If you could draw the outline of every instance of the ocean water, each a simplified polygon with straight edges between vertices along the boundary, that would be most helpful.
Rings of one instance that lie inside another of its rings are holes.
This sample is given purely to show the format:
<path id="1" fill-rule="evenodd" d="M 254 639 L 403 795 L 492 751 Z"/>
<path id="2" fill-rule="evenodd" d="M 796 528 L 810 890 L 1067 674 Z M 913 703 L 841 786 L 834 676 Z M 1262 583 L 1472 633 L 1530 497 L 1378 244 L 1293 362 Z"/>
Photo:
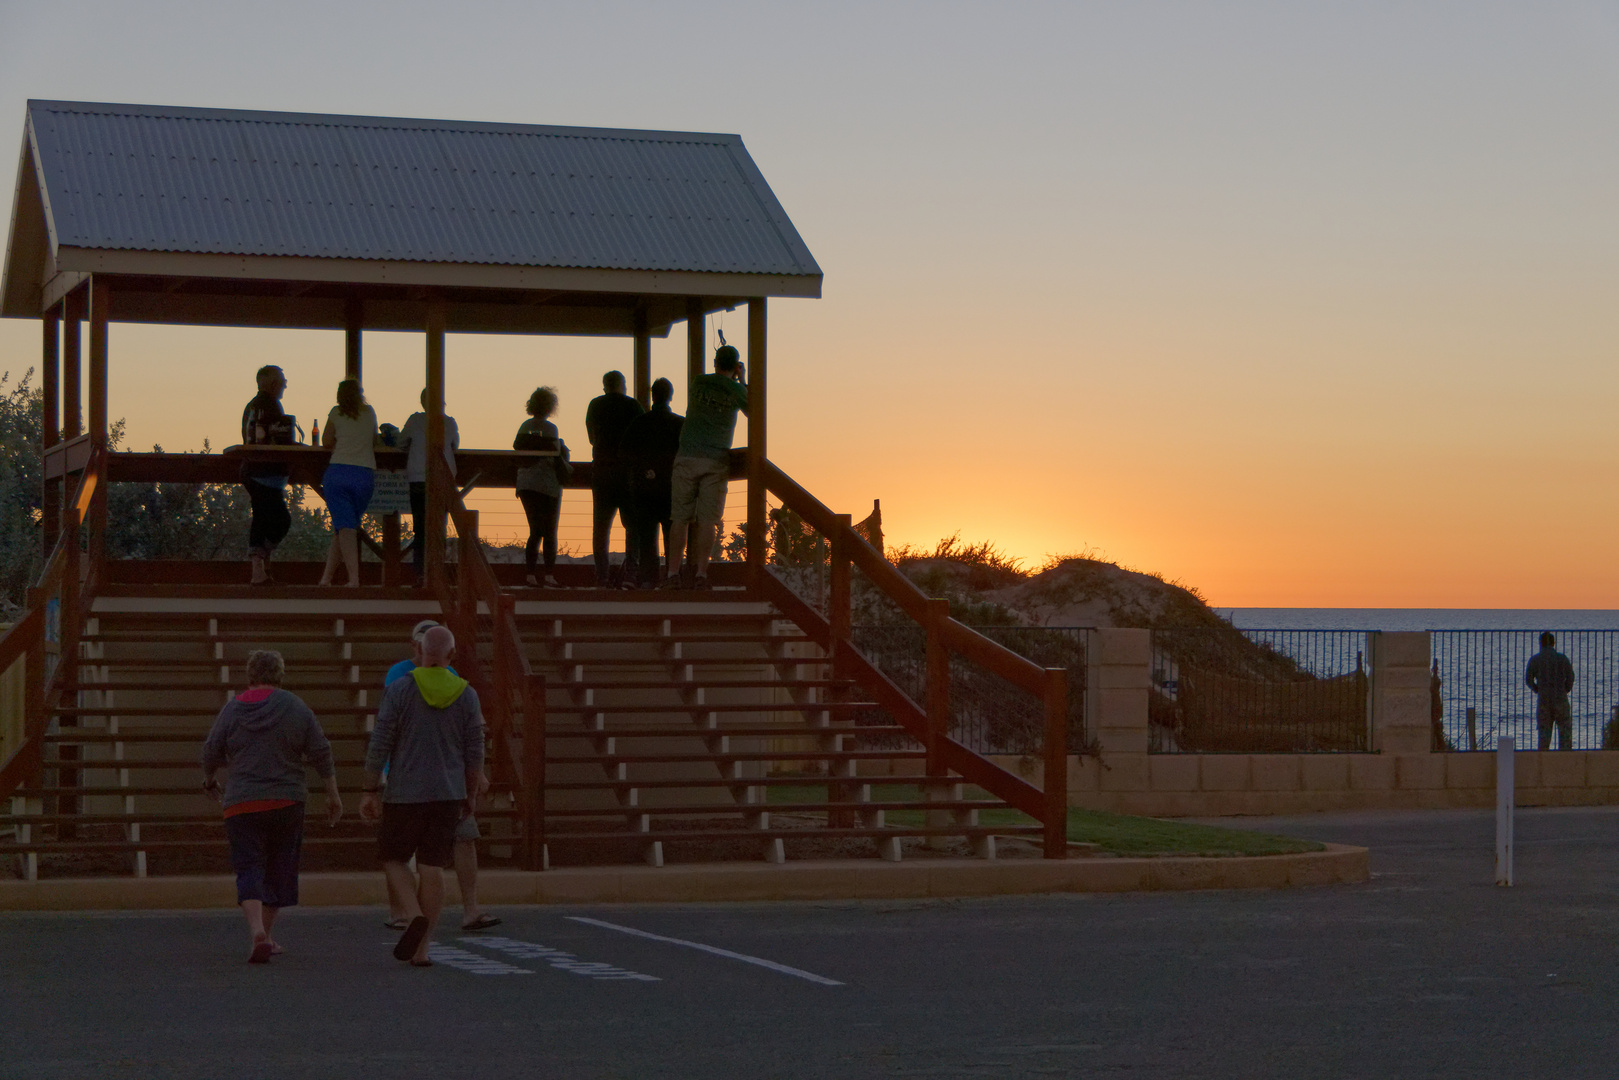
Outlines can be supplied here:
<path id="1" fill-rule="evenodd" d="M 1619 609 L 1487 609 L 1423 608 L 1219 608 L 1215 610 L 1242 629 L 1293 629 L 1406 631 L 1415 630 L 1579 630 L 1619 630 Z"/>
<path id="2" fill-rule="evenodd" d="M 1558 650 L 1568 656 L 1575 670 L 1575 687 L 1570 695 L 1574 749 L 1602 748 L 1610 723 L 1619 735 L 1619 611 L 1608 609 L 1498 609 L 1234 608 L 1218 610 L 1238 627 L 1303 662 L 1325 653 L 1340 658 L 1332 669 L 1315 672 L 1326 677 L 1354 669 L 1347 657 L 1357 657 L 1366 644 L 1358 631 L 1434 631 L 1432 643 L 1445 738 L 1455 750 L 1492 750 L 1498 735 L 1513 735 L 1519 748 L 1534 748 L 1539 744 L 1538 697 L 1525 685 L 1524 672 L 1542 631 L 1554 632 Z M 1266 634 L 1262 631 L 1324 631 L 1338 634 Z M 1324 651 L 1320 639 L 1334 639 Z"/>

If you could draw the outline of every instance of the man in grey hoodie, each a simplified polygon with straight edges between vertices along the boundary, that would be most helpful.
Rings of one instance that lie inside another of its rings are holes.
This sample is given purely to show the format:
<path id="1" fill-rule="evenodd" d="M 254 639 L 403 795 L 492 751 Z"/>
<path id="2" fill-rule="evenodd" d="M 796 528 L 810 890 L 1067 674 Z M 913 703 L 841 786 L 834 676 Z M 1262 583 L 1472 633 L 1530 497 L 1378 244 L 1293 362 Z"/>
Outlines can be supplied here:
<path id="1" fill-rule="evenodd" d="M 282 949 L 270 934 L 279 909 L 297 904 L 299 862 L 307 787 L 304 768 L 307 761 L 325 781 L 328 825 L 335 825 L 343 812 L 330 745 L 312 711 L 295 695 L 280 688 L 286 670 L 280 653 L 266 650 L 250 652 L 247 663 L 248 688 L 221 709 L 202 749 L 203 790 L 222 802 L 239 898 L 252 939 L 249 963 L 265 963 Z M 227 771 L 222 788 L 217 774 Z"/>
<path id="2" fill-rule="evenodd" d="M 380 820 L 379 849 L 387 877 L 404 907 L 410 923 L 393 951 L 397 959 L 428 967 L 429 937 L 444 904 L 443 869 L 452 866 L 455 832 L 462 816 L 474 811 L 476 799 L 489 785 L 483 772 L 484 724 L 476 691 L 447 668 L 456 644 L 450 629 L 436 625 L 425 632 L 421 642 L 423 663 L 385 689 L 365 759 L 365 792 L 359 812 L 366 821 Z M 420 880 L 414 879 L 406 863 L 414 856 Z M 382 783 L 383 764 L 389 769 L 385 796 Z"/>

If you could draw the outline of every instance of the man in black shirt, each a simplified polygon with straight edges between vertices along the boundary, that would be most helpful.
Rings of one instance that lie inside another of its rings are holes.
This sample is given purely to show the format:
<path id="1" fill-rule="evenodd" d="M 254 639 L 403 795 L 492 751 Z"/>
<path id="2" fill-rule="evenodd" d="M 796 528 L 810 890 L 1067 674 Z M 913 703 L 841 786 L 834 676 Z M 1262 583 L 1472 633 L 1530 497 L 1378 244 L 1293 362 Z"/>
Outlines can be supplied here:
<path id="1" fill-rule="evenodd" d="M 652 408 L 629 424 L 621 440 L 621 455 L 629 466 L 631 477 L 631 532 L 637 543 L 634 557 L 643 587 L 655 588 L 660 581 L 658 537 L 661 530 L 664 553 L 668 555 L 671 524 L 671 480 L 674 459 L 678 451 L 683 417 L 672 413 L 670 405 L 674 386 L 667 378 L 660 378 L 651 386 Z M 670 573 L 677 573 L 679 568 L 671 559 Z"/>
<path id="2" fill-rule="evenodd" d="M 626 536 L 626 563 L 623 569 L 623 581 L 627 586 L 633 583 L 633 564 L 636 545 L 633 533 L 629 468 L 620 453 L 621 439 L 630 423 L 643 412 L 639 403 L 625 392 L 625 379 L 621 371 L 611 370 L 603 375 L 604 394 L 590 401 L 586 416 L 587 433 L 592 446 L 593 552 L 598 588 L 613 585 L 608 554 L 609 538 L 615 512 L 624 524 Z"/>
<path id="3" fill-rule="evenodd" d="M 1525 683 L 1538 697 L 1537 717 L 1539 750 L 1551 749 L 1553 729 L 1557 732 L 1560 751 L 1572 749 L 1572 723 L 1570 695 L 1575 683 L 1574 669 L 1568 657 L 1555 650 L 1555 636 L 1548 631 L 1540 635 L 1541 650 L 1529 660 L 1525 674 Z"/>
<path id="4" fill-rule="evenodd" d="M 267 564 L 274 550 L 290 529 L 291 521 L 285 498 L 289 470 L 281 463 L 244 461 L 240 474 L 251 503 L 252 513 L 249 538 L 252 585 L 267 585 L 275 583 L 268 573 Z M 284 414 L 280 402 L 287 385 L 285 374 L 279 366 L 267 365 L 257 371 L 258 392 L 245 407 L 242 418 L 242 444 L 247 445 L 289 445 L 293 443 L 292 420 Z"/>

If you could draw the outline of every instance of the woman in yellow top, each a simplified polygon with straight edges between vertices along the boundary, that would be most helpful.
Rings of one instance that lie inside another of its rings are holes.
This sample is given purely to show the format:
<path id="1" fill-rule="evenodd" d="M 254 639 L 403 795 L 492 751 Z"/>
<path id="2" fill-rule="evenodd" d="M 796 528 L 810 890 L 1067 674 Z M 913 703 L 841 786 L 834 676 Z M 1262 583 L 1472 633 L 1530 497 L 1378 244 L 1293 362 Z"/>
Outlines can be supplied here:
<path id="1" fill-rule="evenodd" d="M 323 476 L 322 489 L 334 535 L 320 584 L 331 586 L 340 558 L 347 572 L 349 586 L 360 585 L 358 531 L 373 492 L 378 421 L 374 410 L 365 400 L 357 380 L 343 380 L 338 386 L 335 407 L 330 411 L 321 437 L 323 447 L 332 451 L 330 462 Z"/>

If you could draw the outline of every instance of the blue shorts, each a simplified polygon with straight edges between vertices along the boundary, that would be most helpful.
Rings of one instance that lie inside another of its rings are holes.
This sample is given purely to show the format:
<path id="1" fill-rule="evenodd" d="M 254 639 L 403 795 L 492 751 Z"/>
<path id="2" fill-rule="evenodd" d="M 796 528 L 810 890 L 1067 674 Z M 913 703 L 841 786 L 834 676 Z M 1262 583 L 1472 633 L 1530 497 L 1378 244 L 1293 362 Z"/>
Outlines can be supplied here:
<path id="1" fill-rule="evenodd" d="M 361 516 L 366 511 L 372 496 L 374 481 L 374 471 L 365 467 L 331 463 L 323 474 L 322 491 L 334 530 L 359 529 Z"/>

